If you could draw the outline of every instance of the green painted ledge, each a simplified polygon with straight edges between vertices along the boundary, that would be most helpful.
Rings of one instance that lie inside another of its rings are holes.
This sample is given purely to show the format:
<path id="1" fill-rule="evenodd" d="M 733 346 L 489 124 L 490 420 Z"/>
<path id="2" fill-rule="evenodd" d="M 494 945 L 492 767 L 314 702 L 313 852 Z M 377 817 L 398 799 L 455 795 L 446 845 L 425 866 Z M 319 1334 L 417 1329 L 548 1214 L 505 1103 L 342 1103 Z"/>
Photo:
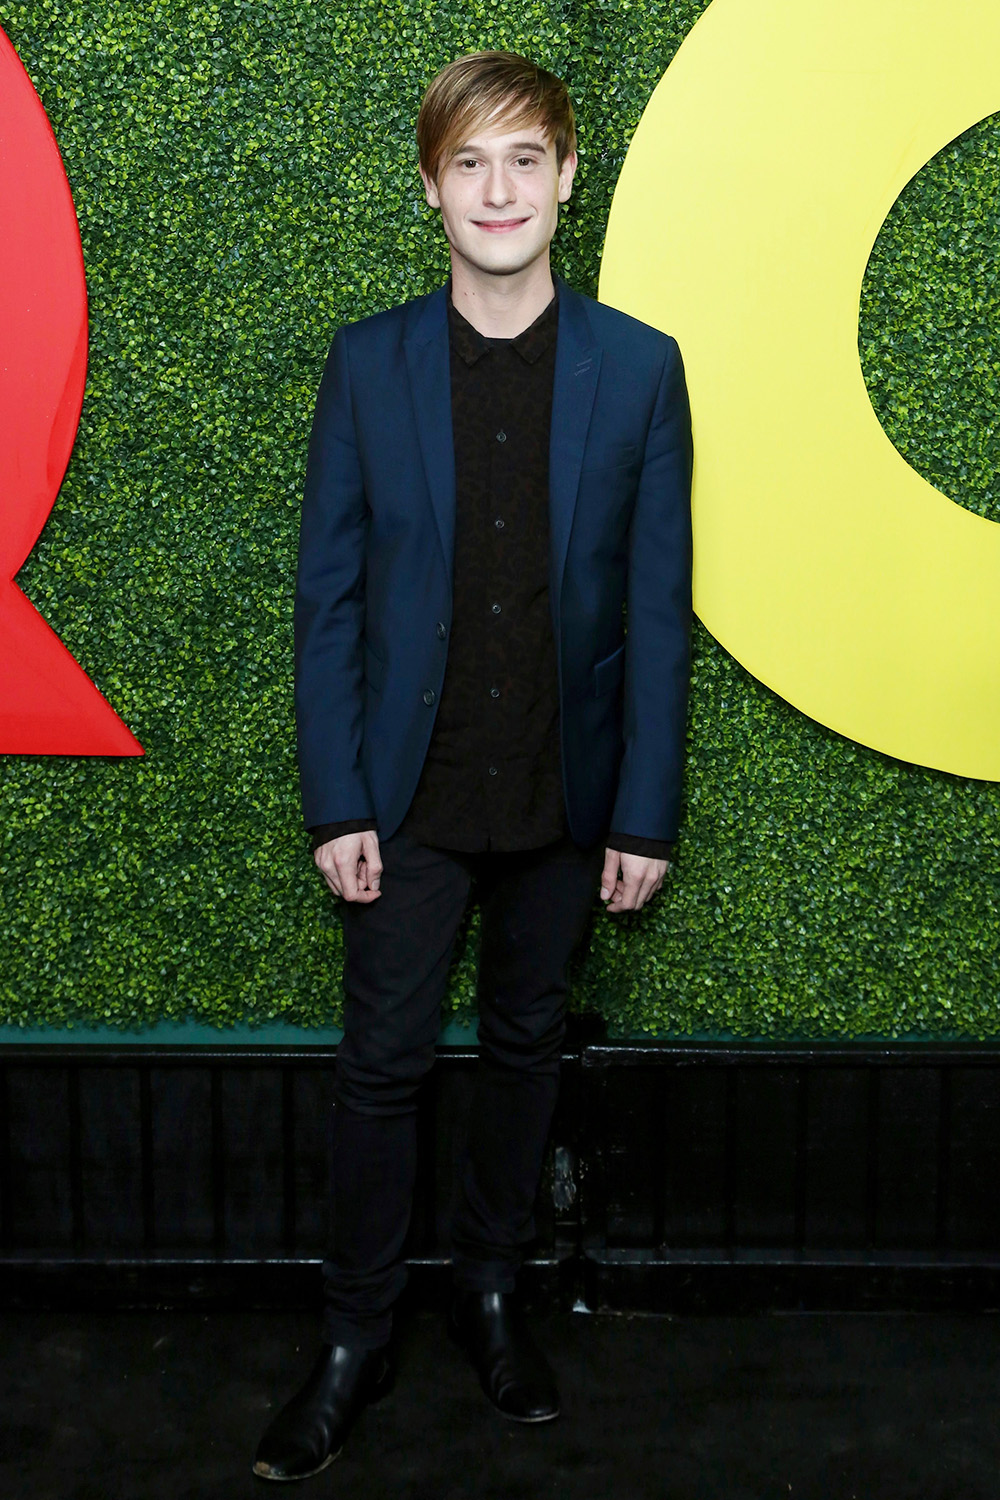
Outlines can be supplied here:
<path id="1" fill-rule="evenodd" d="M 303 1027 L 279 1022 L 254 1026 L 217 1027 L 208 1023 L 189 1019 L 160 1021 L 141 1031 L 79 1023 L 61 1027 L 0 1024 L 0 1045 L 29 1045 L 200 1046 L 298 1046 L 324 1048 L 336 1046 L 344 1035 L 340 1028 Z M 762 1049 L 793 1045 L 876 1047 L 920 1043 L 929 1046 L 958 1043 L 1000 1051 L 1000 1035 L 976 1038 L 966 1033 L 902 1033 L 892 1037 L 872 1034 L 845 1036 L 786 1035 L 781 1037 L 715 1032 L 634 1032 L 607 1035 L 605 1045 L 625 1045 L 638 1042 L 734 1046 Z M 450 1021 L 439 1034 L 438 1045 L 476 1046 L 478 1025 Z"/>
<path id="2" fill-rule="evenodd" d="M 17 1045 L 36 1044 L 69 1045 L 74 1044 L 184 1046 L 313 1046 L 327 1048 L 335 1045 L 342 1039 L 343 1031 L 334 1025 L 327 1028 L 303 1027 L 282 1023 L 220 1027 L 193 1020 L 163 1020 L 141 1031 L 129 1030 L 117 1027 L 76 1024 L 69 1026 L 22 1026 L 15 1024 L 0 1025 L 0 1043 Z M 477 1028 L 452 1022 L 444 1027 L 438 1039 L 442 1045 L 475 1045 Z"/>

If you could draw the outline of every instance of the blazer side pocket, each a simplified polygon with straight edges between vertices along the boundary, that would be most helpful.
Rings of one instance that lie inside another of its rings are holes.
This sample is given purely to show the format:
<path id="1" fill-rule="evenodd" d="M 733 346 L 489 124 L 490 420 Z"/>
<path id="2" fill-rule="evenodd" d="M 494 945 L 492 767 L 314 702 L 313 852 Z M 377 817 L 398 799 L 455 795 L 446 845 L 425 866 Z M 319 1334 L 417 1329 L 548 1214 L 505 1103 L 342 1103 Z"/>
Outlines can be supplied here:
<path id="1" fill-rule="evenodd" d="M 624 641 L 618 648 L 595 665 L 592 670 L 594 696 L 600 697 L 616 688 L 623 678 L 625 645 Z"/>
<path id="2" fill-rule="evenodd" d="M 638 450 L 635 445 L 615 445 L 598 451 L 586 457 L 581 469 L 581 474 L 596 473 L 612 469 L 631 468 L 637 464 Z"/>

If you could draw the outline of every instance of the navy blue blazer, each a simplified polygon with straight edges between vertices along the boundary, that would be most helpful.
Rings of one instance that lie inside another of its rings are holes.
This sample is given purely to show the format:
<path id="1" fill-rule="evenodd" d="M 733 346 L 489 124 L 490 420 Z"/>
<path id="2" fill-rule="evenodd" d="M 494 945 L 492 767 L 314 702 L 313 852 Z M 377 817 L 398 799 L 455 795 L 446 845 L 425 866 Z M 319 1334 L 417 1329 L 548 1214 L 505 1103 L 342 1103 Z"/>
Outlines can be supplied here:
<path id="1" fill-rule="evenodd" d="M 444 679 L 451 622 L 455 490 L 446 287 L 437 291 L 337 330 L 320 385 L 308 453 L 294 614 L 298 751 L 305 825 L 371 817 L 382 840 L 394 834 L 410 804 L 424 763 Z M 564 796 L 571 835 L 584 848 L 614 830 L 650 839 L 674 840 L 678 829 L 688 685 L 691 604 L 690 417 L 680 352 L 673 338 L 574 291 L 560 280 L 550 448 L 550 601 L 558 664 Z"/>

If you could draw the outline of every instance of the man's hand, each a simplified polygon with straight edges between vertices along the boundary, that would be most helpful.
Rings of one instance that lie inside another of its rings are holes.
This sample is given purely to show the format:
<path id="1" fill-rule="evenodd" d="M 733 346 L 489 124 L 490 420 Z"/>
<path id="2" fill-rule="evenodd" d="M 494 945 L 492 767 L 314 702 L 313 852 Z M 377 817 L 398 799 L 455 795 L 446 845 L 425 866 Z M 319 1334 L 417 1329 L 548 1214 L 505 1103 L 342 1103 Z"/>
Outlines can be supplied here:
<path id="1" fill-rule="evenodd" d="M 314 859 L 331 891 L 347 901 L 370 902 L 380 897 L 379 881 L 383 866 L 380 858 L 378 835 L 373 829 L 358 833 L 346 834 L 328 841 L 315 850 Z"/>
<path id="2" fill-rule="evenodd" d="M 600 892 L 601 899 L 607 902 L 606 911 L 616 913 L 627 910 L 637 910 L 660 889 L 664 879 L 668 861 L 606 849 Z"/>

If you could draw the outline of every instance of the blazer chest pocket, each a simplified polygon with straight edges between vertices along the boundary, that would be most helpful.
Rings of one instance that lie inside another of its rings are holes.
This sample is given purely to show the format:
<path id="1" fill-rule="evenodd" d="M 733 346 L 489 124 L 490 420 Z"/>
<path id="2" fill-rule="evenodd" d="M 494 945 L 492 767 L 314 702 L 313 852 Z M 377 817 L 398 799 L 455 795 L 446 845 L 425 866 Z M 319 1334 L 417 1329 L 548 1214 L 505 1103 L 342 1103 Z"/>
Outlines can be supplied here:
<path id="1" fill-rule="evenodd" d="M 624 641 L 618 648 L 595 665 L 592 670 L 594 696 L 599 697 L 617 688 L 623 678 L 625 645 Z"/>
<path id="2" fill-rule="evenodd" d="M 371 648 L 365 641 L 364 652 L 364 672 L 367 681 L 374 691 L 380 691 L 383 685 L 385 672 L 385 663 Z"/>

